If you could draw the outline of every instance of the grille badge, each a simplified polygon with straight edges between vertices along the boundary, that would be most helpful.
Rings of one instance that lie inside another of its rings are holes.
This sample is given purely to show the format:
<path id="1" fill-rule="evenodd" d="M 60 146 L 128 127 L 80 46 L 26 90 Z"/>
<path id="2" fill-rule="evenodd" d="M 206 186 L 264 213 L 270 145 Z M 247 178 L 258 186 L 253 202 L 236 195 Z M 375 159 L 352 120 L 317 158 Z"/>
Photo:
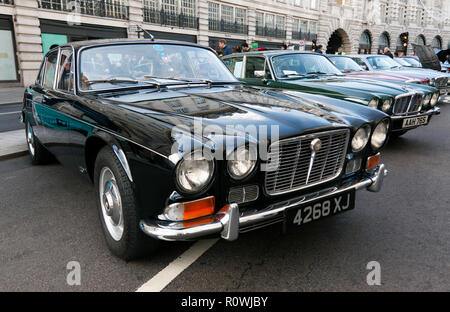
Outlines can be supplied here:
<path id="1" fill-rule="evenodd" d="M 319 138 L 315 138 L 315 139 L 311 141 L 311 145 L 310 147 L 313 152 L 318 152 L 320 150 L 322 146 L 322 142 Z"/>

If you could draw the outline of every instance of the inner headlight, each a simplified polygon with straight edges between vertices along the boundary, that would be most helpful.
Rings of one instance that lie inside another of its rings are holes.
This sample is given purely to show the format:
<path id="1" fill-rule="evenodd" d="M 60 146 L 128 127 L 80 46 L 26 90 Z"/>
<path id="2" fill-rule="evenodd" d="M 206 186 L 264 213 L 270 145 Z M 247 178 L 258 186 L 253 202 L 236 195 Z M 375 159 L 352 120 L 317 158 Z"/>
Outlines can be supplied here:
<path id="1" fill-rule="evenodd" d="M 430 86 L 434 86 L 435 82 L 435 79 L 433 78 L 429 80 L 429 84 Z"/>
<path id="2" fill-rule="evenodd" d="M 377 109 L 378 107 L 378 100 L 377 98 L 373 98 L 369 103 L 368 105 L 369 107 Z"/>
<path id="3" fill-rule="evenodd" d="M 424 101 L 424 105 L 429 105 L 432 97 L 431 94 L 427 94 L 429 95 L 426 95 Z"/>
<path id="4" fill-rule="evenodd" d="M 391 99 L 387 99 L 383 102 L 382 109 L 385 112 L 389 111 L 390 107 L 391 107 L 392 101 Z"/>
<path id="5" fill-rule="evenodd" d="M 382 147 L 386 141 L 389 127 L 389 121 L 387 120 L 383 120 L 376 126 L 373 132 L 371 139 L 371 144 L 372 148 L 376 150 Z"/>
<path id="6" fill-rule="evenodd" d="M 227 165 L 230 176 L 234 179 L 239 180 L 244 178 L 252 172 L 256 165 L 256 159 L 251 159 L 257 157 L 250 157 L 252 156 L 248 148 L 242 147 L 238 147 L 234 152 L 232 157 L 228 161 Z"/>
<path id="7" fill-rule="evenodd" d="M 431 99 L 430 104 L 431 106 L 435 106 L 437 103 L 439 98 L 439 94 L 438 93 L 434 93 Z"/>
<path id="8" fill-rule="evenodd" d="M 211 180 L 213 176 L 214 168 L 214 161 L 205 157 L 202 153 L 197 152 L 193 152 L 182 159 L 178 165 L 176 169 L 176 177 L 177 183 L 182 192 L 189 193 L 194 193 L 199 192 L 207 186 Z"/>
<path id="9" fill-rule="evenodd" d="M 356 132 L 352 140 L 351 144 L 353 152 L 358 152 L 362 150 L 367 144 L 369 139 L 370 133 L 370 126 L 366 125 L 361 127 L 356 131 Z"/>

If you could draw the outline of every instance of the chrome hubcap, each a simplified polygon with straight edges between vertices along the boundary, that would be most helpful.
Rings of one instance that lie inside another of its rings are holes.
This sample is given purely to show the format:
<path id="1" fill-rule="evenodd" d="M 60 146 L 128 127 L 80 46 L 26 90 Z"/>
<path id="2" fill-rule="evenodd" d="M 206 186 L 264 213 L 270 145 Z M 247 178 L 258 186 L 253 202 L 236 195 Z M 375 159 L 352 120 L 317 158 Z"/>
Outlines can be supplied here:
<path id="1" fill-rule="evenodd" d="M 32 129 L 30 125 L 27 125 L 27 142 L 30 153 L 31 153 L 33 157 L 35 153 L 34 143 L 34 139 Z"/>
<path id="2" fill-rule="evenodd" d="M 111 236 L 114 240 L 118 241 L 122 238 L 124 229 L 123 220 L 123 214 L 121 198 L 114 174 L 108 167 L 103 167 L 100 174 L 99 187 L 100 200 L 102 211 L 102 216 L 106 225 L 108 231 Z"/>

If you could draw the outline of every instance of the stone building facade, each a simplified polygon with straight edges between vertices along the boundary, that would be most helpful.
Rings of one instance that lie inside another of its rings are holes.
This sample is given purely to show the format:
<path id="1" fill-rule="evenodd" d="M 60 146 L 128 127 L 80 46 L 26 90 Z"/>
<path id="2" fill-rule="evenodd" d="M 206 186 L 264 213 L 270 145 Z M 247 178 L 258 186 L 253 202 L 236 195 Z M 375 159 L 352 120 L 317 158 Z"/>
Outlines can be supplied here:
<path id="1" fill-rule="evenodd" d="M 409 32 L 409 43 L 429 44 L 437 48 L 448 48 L 450 43 L 450 6 L 447 0 L 228 0 L 224 1 L 212 0 L 8 0 L 0 0 L 0 56 L 0 87 L 9 84 L 28 85 L 35 80 L 43 54 L 53 45 L 70 41 L 101 38 L 138 37 L 134 25 L 140 25 L 158 38 L 188 41 L 215 47 L 219 39 L 225 38 L 233 48 L 245 42 L 256 47 L 276 48 L 286 44 L 296 49 L 311 50 L 313 42 L 324 46 L 324 50 L 333 53 L 339 45 L 348 53 L 368 52 L 376 53 L 378 49 L 388 46 L 393 50 L 401 48 L 400 33 Z M 409 45 L 407 52 L 412 53 Z"/>

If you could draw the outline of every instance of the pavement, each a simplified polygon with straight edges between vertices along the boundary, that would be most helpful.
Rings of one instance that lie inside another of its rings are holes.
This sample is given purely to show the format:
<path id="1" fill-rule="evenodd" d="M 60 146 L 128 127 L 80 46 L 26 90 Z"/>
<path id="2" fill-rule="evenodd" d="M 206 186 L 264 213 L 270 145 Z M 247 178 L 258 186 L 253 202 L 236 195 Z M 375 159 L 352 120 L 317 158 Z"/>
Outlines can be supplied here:
<path id="1" fill-rule="evenodd" d="M 0 160 L 0 251 L 0 291 L 130 291 L 150 289 L 161 291 L 428 291 L 450 291 L 450 135 L 450 105 L 441 105 L 442 114 L 432 118 L 430 125 L 409 132 L 400 138 L 391 140 L 382 153 L 381 160 L 390 170 L 380 193 L 357 192 L 355 209 L 338 216 L 304 226 L 294 233 L 282 234 L 280 224 L 241 235 L 237 241 L 164 242 L 155 254 L 139 260 L 127 263 L 111 255 L 105 244 L 96 208 L 93 186 L 83 177 L 58 163 L 42 166 L 31 166 L 29 156 Z M 368 271 L 367 264 L 377 260 L 381 269 L 381 285 L 369 286 L 367 282 Z M 67 284 L 68 263 L 76 260 L 81 266 L 81 285 Z M 21 142 L 26 141 L 23 132 Z"/>
<path id="2" fill-rule="evenodd" d="M 23 87 L 10 87 L 8 88 L 0 88 L 0 105 L 4 105 L 22 103 L 25 88 Z"/>

